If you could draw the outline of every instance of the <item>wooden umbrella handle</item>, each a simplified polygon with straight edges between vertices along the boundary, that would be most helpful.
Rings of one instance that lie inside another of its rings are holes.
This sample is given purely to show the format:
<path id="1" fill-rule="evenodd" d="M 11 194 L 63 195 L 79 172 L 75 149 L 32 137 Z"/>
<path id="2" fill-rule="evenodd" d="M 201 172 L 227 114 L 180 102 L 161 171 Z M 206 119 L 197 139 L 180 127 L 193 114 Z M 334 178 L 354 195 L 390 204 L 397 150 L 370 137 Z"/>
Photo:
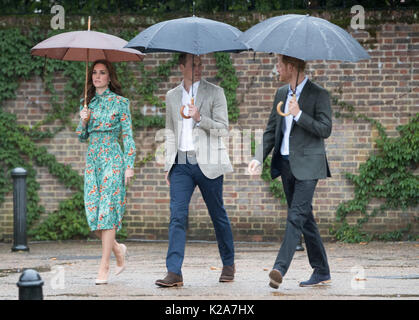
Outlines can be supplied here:
<path id="1" fill-rule="evenodd" d="M 180 113 L 182 117 L 182 118 L 186 119 L 190 119 L 192 117 L 190 116 L 186 116 L 184 113 L 184 108 L 187 106 L 183 105 L 182 106 L 180 110 Z M 191 103 L 193 106 L 194 102 L 194 98 L 191 98 Z"/>
<path id="2" fill-rule="evenodd" d="M 87 116 L 85 120 L 87 124 L 88 123 L 91 117 L 91 110 L 85 105 L 84 104 L 84 108 L 87 113 Z"/>
<path id="3" fill-rule="evenodd" d="M 282 116 L 285 117 L 290 115 L 291 113 L 292 112 L 284 113 L 281 111 L 282 104 L 283 106 L 283 101 L 280 101 L 277 105 L 277 113 Z"/>
<path id="4" fill-rule="evenodd" d="M 281 111 L 282 104 L 283 106 L 283 101 L 280 101 L 277 105 L 277 110 L 278 114 L 284 117 L 289 116 L 291 113 L 292 112 L 284 113 Z M 297 94 L 293 93 L 293 98 L 296 99 L 296 95 Z"/>

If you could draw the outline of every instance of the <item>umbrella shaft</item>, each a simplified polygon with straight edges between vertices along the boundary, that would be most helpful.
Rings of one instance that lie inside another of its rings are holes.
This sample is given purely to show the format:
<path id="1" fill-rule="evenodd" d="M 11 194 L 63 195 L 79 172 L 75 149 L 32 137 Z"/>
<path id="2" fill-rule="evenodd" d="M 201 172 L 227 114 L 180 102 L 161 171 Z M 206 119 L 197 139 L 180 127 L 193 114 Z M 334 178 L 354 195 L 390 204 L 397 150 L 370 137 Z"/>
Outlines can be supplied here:
<path id="1" fill-rule="evenodd" d="M 87 107 L 87 89 L 88 73 L 88 69 L 89 53 L 89 49 L 87 49 L 87 58 L 86 62 L 85 77 L 85 82 L 84 99 L 84 106 Z M 91 22 L 91 18 L 89 15 L 88 20 L 88 31 L 90 31 Z"/>
<path id="2" fill-rule="evenodd" d="M 293 94 L 294 94 L 294 97 L 296 97 L 296 91 L 298 83 L 299 75 L 299 71 L 300 71 L 298 67 L 296 82 Z"/>
<path id="3" fill-rule="evenodd" d="M 87 90 L 88 74 L 88 69 L 89 53 L 89 49 L 87 49 L 87 57 L 85 71 L 85 82 L 84 99 L 84 106 L 87 107 Z"/>

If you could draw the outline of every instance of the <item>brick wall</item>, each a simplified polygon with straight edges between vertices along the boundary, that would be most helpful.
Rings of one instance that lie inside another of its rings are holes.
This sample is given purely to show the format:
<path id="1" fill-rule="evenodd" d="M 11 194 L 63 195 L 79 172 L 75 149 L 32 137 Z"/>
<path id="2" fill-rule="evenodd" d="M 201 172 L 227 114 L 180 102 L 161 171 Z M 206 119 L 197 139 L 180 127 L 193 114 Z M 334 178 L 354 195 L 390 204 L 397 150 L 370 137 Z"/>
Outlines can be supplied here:
<path id="1" fill-rule="evenodd" d="M 371 36 L 367 31 L 351 31 L 352 35 L 360 41 L 368 40 L 372 43 L 371 60 L 357 63 L 346 63 L 315 61 L 308 63 L 307 72 L 310 78 L 329 90 L 331 94 L 354 106 L 357 112 L 380 121 L 391 136 L 397 135 L 395 127 L 407 123 L 411 117 L 419 112 L 419 24 L 396 23 L 374 26 L 375 36 Z M 231 55 L 240 83 L 237 92 L 240 114 L 238 123 L 230 124 L 230 156 L 234 163 L 234 172 L 224 176 L 224 202 L 232 224 L 235 240 L 252 241 L 279 241 L 284 234 L 287 207 L 271 196 L 268 184 L 258 177 L 252 178 L 245 174 L 247 163 L 237 157 L 241 147 L 233 144 L 233 133 L 248 130 L 264 129 L 270 112 L 275 91 L 281 85 L 273 73 L 276 57 L 266 54 L 241 53 Z M 332 178 L 319 181 L 313 201 L 314 214 L 323 238 L 330 241 L 329 228 L 335 223 L 335 214 L 338 204 L 353 197 L 353 186 L 345 178 L 345 172 L 356 173 L 359 167 L 375 149 L 374 143 L 377 133 L 368 122 L 333 117 L 333 133 L 326 143 Z M 127 210 L 123 222 L 127 228 L 129 239 L 167 239 L 169 218 L 169 189 L 165 183 L 163 167 L 153 160 L 135 169 L 136 178 L 129 188 Z M 50 108 L 48 95 L 40 78 L 34 78 L 20 83 L 16 100 L 6 102 L 5 109 L 16 114 L 20 124 L 32 125 L 44 118 Z M 68 163 L 81 174 L 84 168 L 86 145 L 78 142 L 76 134 L 69 129 L 64 129 L 52 139 L 45 140 L 39 145 L 44 145 L 62 163 Z M 197 187 L 190 205 L 188 239 L 215 240 L 215 235 L 204 202 Z M 366 231 L 385 232 L 399 229 L 413 223 L 413 232 L 419 232 L 419 225 L 413 219 L 419 215 L 416 207 L 407 211 L 389 211 L 370 220 L 365 227 Z M 72 192 L 61 184 L 44 167 L 37 167 L 37 178 L 41 185 L 39 196 L 48 213 L 57 209 L 59 201 L 69 197 Z M 11 240 L 13 231 L 13 207 L 12 194 L 8 194 L 4 203 L 0 205 L 0 240 Z M 136 131 L 137 161 L 154 151 L 158 144 L 155 140 L 156 128 Z M 204 67 L 203 76 L 216 84 L 215 60 L 210 54 L 203 58 Z M 161 83 L 157 95 L 163 99 L 166 91 L 180 83 L 180 72 L 175 68 L 167 83 Z M 145 63 L 151 67 L 171 58 L 169 54 L 148 54 Z M 57 74 L 55 85 L 57 90 L 62 90 L 65 79 Z M 348 218 L 348 223 L 355 223 L 360 216 L 352 215 Z M 378 199 L 370 205 L 374 208 L 381 203 Z M 73 122 L 77 123 L 79 114 L 74 114 Z M 146 106 L 149 113 L 155 112 L 151 106 Z M 132 101 L 132 107 L 145 107 L 136 105 L 136 101 Z"/>

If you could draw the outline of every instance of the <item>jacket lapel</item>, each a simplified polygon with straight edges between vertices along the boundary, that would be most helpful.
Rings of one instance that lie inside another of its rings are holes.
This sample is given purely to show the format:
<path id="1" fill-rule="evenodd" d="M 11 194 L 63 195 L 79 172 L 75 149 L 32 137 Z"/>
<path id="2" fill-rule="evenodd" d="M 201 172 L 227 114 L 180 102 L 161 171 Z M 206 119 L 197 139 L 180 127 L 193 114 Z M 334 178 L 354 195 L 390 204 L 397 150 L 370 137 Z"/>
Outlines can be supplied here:
<path id="1" fill-rule="evenodd" d="M 280 95 L 280 100 L 278 100 L 283 102 L 283 105 L 281 107 L 281 111 L 284 112 L 287 99 L 288 89 L 286 88 L 284 88 Z"/>
<path id="2" fill-rule="evenodd" d="M 178 86 L 175 91 L 175 94 L 173 98 L 173 106 L 174 110 L 172 110 L 173 118 L 174 122 L 176 122 L 180 120 L 182 120 L 182 118 L 180 114 L 180 110 L 182 105 L 182 87 L 180 86 Z"/>
<path id="3" fill-rule="evenodd" d="M 198 109 L 198 111 L 200 111 L 203 101 L 203 97 L 205 96 L 206 86 L 206 81 L 203 79 L 201 79 L 198 88 L 195 101 L 195 105 Z"/>
<path id="4" fill-rule="evenodd" d="M 195 104 L 195 105 L 200 113 L 202 105 L 203 104 L 203 100 L 206 95 L 206 86 L 207 88 L 206 81 L 203 79 L 201 79 L 198 88 L 196 95 Z M 194 121 L 193 128 L 197 127 L 196 126 L 196 123 Z"/>
<path id="5" fill-rule="evenodd" d="M 179 125 L 183 119 L 180 114 L 180 110 L 182 105 L 182 88 L 180 84 L 175 90 L 175 93 L 173 97 L 172 106 L 172 114 L 176 139 L 177 143 L 177 147 L 179 143 L 180 142 L 178 142 L 182 132 L 182 125 Z"/>
<path id="6" fill-rule="evenodd" d="M 281 111 L 284 112 L 286 103 L 287 101 L 288 87 L 284 87 L 280 93 L 279 94 L 279 99 L 277 103 L 279 103 L 281 100 L 283 103 L 281 107 Z M 284 125 L 283 123 L 285 118 L 281 116 L 277 115 L 277 118 L 278 116 L 280 122 L 279 127 L 278 134 L 280 135 L 282 132 L 282 126 Z"/>
<path id="7" fill-rule="evenodd" d="M 311 84 L 309 78 L 304 86 L 304 87 L 298 100 L 298 105 L 299 103 L 300 110 L 304 111 L 304 105 L 306 104 L 306 100 L 307 100 L 310 94 L 310 90 Z M 291 130 L 292 130 L 294 126 L 295 122 L 294 120 L 292 121 Z"/>

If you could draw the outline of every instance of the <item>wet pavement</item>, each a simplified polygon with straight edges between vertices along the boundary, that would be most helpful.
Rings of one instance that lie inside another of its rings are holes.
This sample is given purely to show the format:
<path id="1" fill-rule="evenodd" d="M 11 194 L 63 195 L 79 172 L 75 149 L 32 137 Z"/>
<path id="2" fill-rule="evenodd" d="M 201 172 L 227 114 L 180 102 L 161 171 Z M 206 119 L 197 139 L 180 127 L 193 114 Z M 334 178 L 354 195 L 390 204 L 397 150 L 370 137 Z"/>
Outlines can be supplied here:
<path id="1" fill-rule="evenodd" d="M 167 248 L 167 242 L 127 241 L 128 257 L 126 270 L 118 276 L 113 275 L 116 263 L 115 258 L 111 259 L 111 273 L 108 285 L 94 285 L 100 261 L 101 243 L 97 241 L 66 241 L 64 242 L 37 242 L 29 243 L 30 252 L 11 252 L 12 243 L 0 243 L 0 300 L 18 300 L 17 282 L 23 269 L 28 268 L 36 269 L 44 281 L 43 292 L 45 300 L 91 299 L 164 300 L 245 300 L 334 299 L 341 300 L 388 299 L 419 299 L 419 242 L 395 242 L 391 243 L 375 242 L 363 245 L 359 244 L 325 243 L 331 271 L 332 283 L 321 287 L 301 288 L 298 283 L 309 278 L 312 270 L 309 264 L 306 251 L 297 252 L 281 286 L 276 290 L 268 286 L 268 274 L 276 257 L 279 244 L 267 243 L 236 243 L 236 277 L 233 283 L 218 283 L 222 267 L 216 243 L 210 242 L 187 242 L 183 269 L 184 286 L 179 288 L 159 288 L 154 285 L 154 281 L 165 276 L 165 259 Z"/>

